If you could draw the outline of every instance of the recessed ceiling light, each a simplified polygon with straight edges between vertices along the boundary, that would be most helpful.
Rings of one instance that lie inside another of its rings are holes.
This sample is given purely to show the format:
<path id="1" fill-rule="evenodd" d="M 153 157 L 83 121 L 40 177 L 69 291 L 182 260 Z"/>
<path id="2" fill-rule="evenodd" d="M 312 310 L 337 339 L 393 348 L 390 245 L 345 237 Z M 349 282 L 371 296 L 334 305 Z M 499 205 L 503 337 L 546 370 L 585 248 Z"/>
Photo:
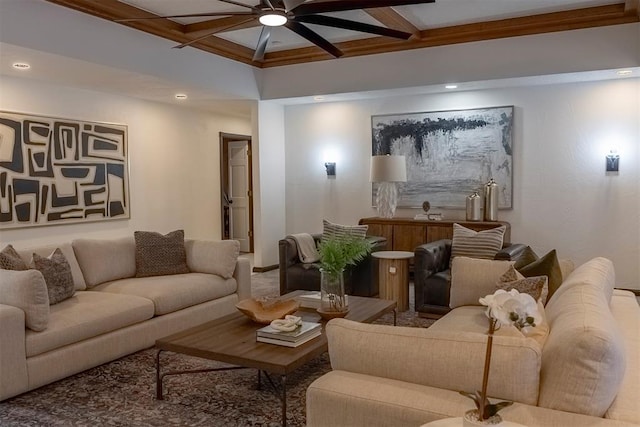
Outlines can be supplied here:
<path id="1" fill-rule="evenodd" d="M 631 70 L 620 70 L 616 73 L 620 76 L 626 76 L 632 74 L 633 71 Z"/>
<path id="2" fill-rule="evenodd" d="M 175 97 L 176 99 L 181 100 L 187 99 L 189 97 L 185 94 L 176 94 Z"/>
<path id="3" fill-rule="evenodd" d="M 20 70 L 25 70 L 30 68 L 30 65 L 26 63 L 19 62 L 13 64 L 13 67 Z"/>
<path id="4" fill-rule="evenodd" d="M 446 87 L 444 88 L 449 89 L 454 89 L 458 88 L 458 86 L 454 84 L 449 84 L 444 86 Z"/>
<path id="5" fill-rule="evenodd" d="M 323 101 L 325 99 L 324 96 L 315 96 L 313 97 L 314 101 Z"/>

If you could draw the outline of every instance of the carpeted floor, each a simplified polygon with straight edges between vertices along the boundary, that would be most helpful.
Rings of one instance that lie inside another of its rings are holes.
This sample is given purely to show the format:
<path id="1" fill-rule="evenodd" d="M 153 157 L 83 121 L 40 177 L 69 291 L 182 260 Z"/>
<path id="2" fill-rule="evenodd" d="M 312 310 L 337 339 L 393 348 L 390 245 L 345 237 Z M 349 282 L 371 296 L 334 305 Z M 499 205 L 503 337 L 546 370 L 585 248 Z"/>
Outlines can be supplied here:
<path id="1" fill-rule="evenodd" d="M 165 379 L 165 401 L 155 400 L 155 373 L 154 362 L 155 350 L 147 349 L 32 391 L 0 403 L 0 426 L 204 426 L 208 427 L 227 426 L 280 426 L 280 402 L 265 380 L 261 390 L 257 389 L 257 372 L 248 369 L 223 372 L 169 377 Z M 326 354 L 308 363 L 287 378 L 288 426 L 305 426 L 305 391 L 310 383 L 331 369 L 329 359 Z M 163 365 L 172 369 L 195 369 L 223 366 L 223 364 L 171 353 L 163 353 Z M 253 296 L 278 295 L 278 270 L 252 275 Z M 398 313 L 398 325 L 428 327 L 433 321 L 420 318 L 413 312 Z M 392 324 L 392 314 L 387 314 L 376 323 Z"/>

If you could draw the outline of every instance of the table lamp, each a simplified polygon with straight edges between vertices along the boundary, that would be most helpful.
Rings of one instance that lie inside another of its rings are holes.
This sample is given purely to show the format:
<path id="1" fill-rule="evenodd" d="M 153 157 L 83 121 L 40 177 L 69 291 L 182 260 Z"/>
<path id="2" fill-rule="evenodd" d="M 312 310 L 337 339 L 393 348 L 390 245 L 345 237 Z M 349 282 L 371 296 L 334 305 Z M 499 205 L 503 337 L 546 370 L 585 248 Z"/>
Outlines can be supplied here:
<path id="1" fill-rule="evenodd" d="M 371 158 L 370 182 L 379 183 L 376 196 L 376 204 L 379 217 L 386 218 L 393 218 L 396 208 L 398 199 L 398 193 L 397 182 L 407 182 L 405 156 L 391 155 L 378 155 Z"/>

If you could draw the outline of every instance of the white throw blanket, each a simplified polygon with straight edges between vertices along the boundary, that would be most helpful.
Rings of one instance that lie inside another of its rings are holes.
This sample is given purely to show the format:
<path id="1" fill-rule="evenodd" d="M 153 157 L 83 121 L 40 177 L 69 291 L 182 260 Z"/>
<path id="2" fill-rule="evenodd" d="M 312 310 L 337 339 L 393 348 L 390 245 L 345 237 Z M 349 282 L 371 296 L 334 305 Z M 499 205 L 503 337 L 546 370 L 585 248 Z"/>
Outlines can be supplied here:
<path id="1" fill-rule="evenodd" d="M 320 260 L 320 256 L 316 248 L 315 241 L 312 235 L 307 233 L 300 233 L 286 236 L 292 238 L 296 242 L 299 258 L 302 263 L 314 263 Z"/>

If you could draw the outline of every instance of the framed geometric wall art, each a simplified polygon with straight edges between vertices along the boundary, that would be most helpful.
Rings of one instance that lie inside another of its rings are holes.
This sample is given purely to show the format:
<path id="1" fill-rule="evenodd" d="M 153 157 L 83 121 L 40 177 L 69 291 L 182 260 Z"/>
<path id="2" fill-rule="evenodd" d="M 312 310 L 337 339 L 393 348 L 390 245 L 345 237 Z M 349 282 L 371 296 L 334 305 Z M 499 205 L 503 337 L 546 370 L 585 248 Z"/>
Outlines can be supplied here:
<path id="1" fill-rule="evenodd" d="M 130 218 L 127 125 L 120 125 L 31 115 L 19 113 L 0 111 L 0 229 L 88 222 Z"/>
<path id="2" fill-rule="evenodd" d="M 421 207 L 424 201 L 428 200 L 432 207 L 465 209 L 466 197 L 476 190 L 482 192 L 484 184 L 492 178 L 499 184 L 499 209 L 510 209 L 513 204 L 513 144 L 512 135 L 514 106 L 502 106 L 501 107 L 372 116 L 372 155 L 404 155 L 407 163 L 407 182 L 400 183 L 398 207 L 413 208 Z M 374 183 L 372 190 L 372 199 L 374 203 L 378 184 Z"/>

